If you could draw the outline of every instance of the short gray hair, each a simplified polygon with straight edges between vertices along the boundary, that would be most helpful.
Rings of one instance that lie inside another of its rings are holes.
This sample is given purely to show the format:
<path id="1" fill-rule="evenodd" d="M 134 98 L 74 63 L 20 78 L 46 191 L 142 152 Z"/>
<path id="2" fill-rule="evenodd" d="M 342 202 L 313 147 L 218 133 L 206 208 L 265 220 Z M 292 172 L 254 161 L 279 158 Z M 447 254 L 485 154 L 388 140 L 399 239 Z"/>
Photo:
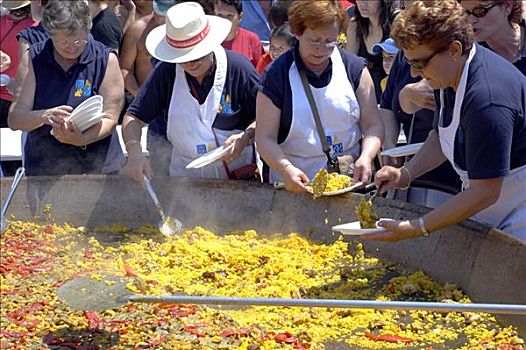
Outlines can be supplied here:
<path id="1" fill-rule="evenodd" d="M 47 4 L 43 12 L 42 19 L 42 25 L 51 36 L 57 31 L 80 32 L 90 33 L 92 22 L 90 14 L 90 9 L 87 2 L 78 0 L 68 1 L 50 0 Z"/>

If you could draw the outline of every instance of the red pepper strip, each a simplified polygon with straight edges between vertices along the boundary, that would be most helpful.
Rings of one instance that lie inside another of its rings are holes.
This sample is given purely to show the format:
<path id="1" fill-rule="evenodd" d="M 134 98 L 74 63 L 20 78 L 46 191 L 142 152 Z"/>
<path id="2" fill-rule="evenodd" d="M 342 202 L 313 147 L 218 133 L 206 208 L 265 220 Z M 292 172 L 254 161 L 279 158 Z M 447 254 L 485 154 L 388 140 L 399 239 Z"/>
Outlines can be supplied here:
<path id="1" fill-rule="evenodd" d="M 250 333 L 246 330 L 244 329 L 234 330 L 230 329 L 226 329 L 219 335 L 224 338 L 236 335 L 237 336 L 246 336 Z"/>
<path id="2" fill-rule="evenodd" d="M 377 341 L 383 341 L 393 343 L 400 343 L 398 342 L 406 343 L 410 343 L 414 340 L 413 339 L 402 337 L 400 336 L 387 334 L 377 335 L 369 333 L 367 333 L 364 335 L 370 339 Z"/>
<path id="3" fill-rule="evenodd" d="M 148 344 L 152 346 L 159 345 L 163 343 L 168 339 L 168 335 L 162 335 L 160 338 L 156 339 L 151 339 L 147 341 Z"/>
<path id="4" fill-rule="evenodd" d="M 167 321 L 163 319 L 158 319 L 160 320 L 141 320 L 137 323 L 137 327 L 141 327 L 145 325 L 150 325 L 155 327 L 165 325 L 167 324 Z"/>
<path id="5" fill-rule="evenodd" d="M 185 317 L 193 314 L 197 312 L 198 308 L 196 305 L 176 304 L 175 305 L 171 304 L 161 304 L 157 306 L 157 309 L 163 310 L 163 309 L 167 311 L 169 315 L 180 317 Z"/>
<path id="6" fill-rule="evenodd" d="M 275 335 L 276 336 L 275 332 L 266 332 L 266 333 L 262 335 L 261 339 L 264 340 L 274 339 Z"/>
<path id="7" fill-rule="evenodd" d="M 53 234 L 54 230 L 53 231 L 53 226 L 49 225 L 48 225 L 44 228 L 43 232 L 47 234 Z"/>
<path id="8" fill-rule="evenodd" d="M 276 334 L 274 338 L 276 342 L 281 343 L 286 343 L 290 344 L 298 342 L 298 338 L 288 332 L 286 332 L 282 333 Z"/>
<path id="9" fill-rule="evenodd" d="M 503 344 L 499 344 L 497 348 L 500 350 L 521 350 L 525 349 L 520 345 L 504 344 Z"/>
<path id="10" fill-rule="evenodd" d="M 189 333 L 193 334 L 199 337 L 205 337 L 206 335 L 206 334 L 192 327 L 190 327 L 186 326 L 185 328 L 184 326 L 184 331 L 188 332 Z"/>
<path id="11" fill-rule="evenodd" d="M 255 289 L 257 291 L 258 291 L 267 287 L 271 285 L 268 283 L 261 283 L 257 285 Z"/>
<path id="12" fill-rule="evenodd" d="M 293 344 L 292 345 L 294 349 L 305 350 L 310 349 L 310 344 L 306 343 L 300 343 L 299 341 Z"/>
<path id="13" fill-rule="evenodd" d="M 128 277 L 137 277 L 138 275 L 136 271 L 133 268 L 128 262 L 124 262 L 125 275 Z"/>
<path id="14" fill-rule="evenodd" d="M 201 327 L 205 327 L 209 325 L 209 323 L 193 323 L 195 324 L 190 324 L 186 325 L 186 327 L 195 328 Z"/>
<path id="15" fill-rule="evenodd" d="M 30 337 L 34 336 L 35 334 L 31 332 L 26 331 L 18 332 L 6 330 L 1 330 L 0 328 L 0 336 L 11 338 L 15 338 Z"/>

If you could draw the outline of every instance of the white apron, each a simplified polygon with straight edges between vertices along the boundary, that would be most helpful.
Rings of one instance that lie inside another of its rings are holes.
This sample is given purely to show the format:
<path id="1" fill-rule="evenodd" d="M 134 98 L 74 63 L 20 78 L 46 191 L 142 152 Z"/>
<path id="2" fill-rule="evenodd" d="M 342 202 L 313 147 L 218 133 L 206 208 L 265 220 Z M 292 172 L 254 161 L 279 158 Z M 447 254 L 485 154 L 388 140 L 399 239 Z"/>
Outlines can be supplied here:
<path id="1" fill-rule="evenodd" d="M 227 68 L 227 58 L 224 49 L 220 46 L 213 51 L 216 59 L 216 70 L 213 85 L 204 103 L 200 105 L 197 99 L 192 96 L 183 68 L 177 65 L 175 81 L 168 113 L 167 130 L 167 136 L 173 146 L 170 167 L 170 176 L 180 176 L 226 179 L 228 178 L 221 160 L 199 169 L 186 169 L 185 166 L 193 160 L 217 147 L 214 132 L 219 145 L 223 145 L 225 140 L 231 135 L 242 132 L 244 130 L 234 130 L 228 131 L 215 129 L 211 129 L 218 112 L 226 78 Z M 228 164 L 230 170 L 252 163 L 253 153 L 252 147 L 246 147 L 238 158 Z"/>
<path id="2" fill-rule="evenodd" d="M 335 49 L 331 55 L 332 67 L 332 75 L 330 83 L 325 87 L 318 89 L 310 86 L 319 112 L 321 121 L 332 155 L 352 155 L 356 161 L 360 153 L 360 141 L 362 134 L 359 126 L 360 110 L 352 84 L 348 80 L 347 72 L 338 49 Z M 280 146 L 285 155 L 294 165 L 300 169 L 311 179 L 322 168 L 326 166 L 327 158 L 323 150 L 311 108 L 302 84 L 298 69 L 294 61 L 289 71 L 289 76 L 292 93 L 292 121 L 289 133 L 286 139 Z M 271 169 L 270 174 L 270 182 L 281 181 L 281 175 Z"/>
<path id="3" fill-rule="evenodd" d="M 521 239 L 526 241 L 526 165 L 511 171 L 509 175 L 504 178 L 500 195 L 496 203 L 474 215 L 472 219 L 500 229 Z M 455 138 L 459 125 L 461 108 L 465 93 L 467 83 L 469 66 L 476 52 L 476 46 L 474 45 L 470 52 L 462 73 L 461 79 L 455 97 L 455 102 L 451 124 L 447 127 L 443 127 L 444 90 L 440 90 L 440 101 L 441 105 L 439 119 L 439 137 L 442 151 L 452 165 L 454 169 L 462 180 L 462 190 L 469 188 L 469 182 L 468 173 L 458 167 L 454 160 L 454 146 Z"/>

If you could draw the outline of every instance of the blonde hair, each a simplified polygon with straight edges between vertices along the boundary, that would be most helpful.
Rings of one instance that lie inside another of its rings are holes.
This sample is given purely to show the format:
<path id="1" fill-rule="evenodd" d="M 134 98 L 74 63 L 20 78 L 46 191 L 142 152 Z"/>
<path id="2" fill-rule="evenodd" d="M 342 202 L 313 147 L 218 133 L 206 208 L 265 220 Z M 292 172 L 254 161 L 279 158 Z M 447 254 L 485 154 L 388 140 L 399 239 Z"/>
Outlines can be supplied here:
<path id="1" fill-rule="evenodd" d="M 423 0 L 415 2 L 405 10 L 399 14 L 392 25 L 391 36 L 395 41 L 398 47 L 405 49 L 412 49 L 417 46 L 424 44 L 436 50 L 445 49 L 451 43 L 456 40 L 462 43 L 463 54 L 470 50 L 474 42 L 474 33 L 469 21 L 468 16 L 464 9 L 457 0 Z"/>
<path id="2" fill-rule="evenodd" d="M 344 32 L 349 18 L 339 0 L 304 0 L 302 1 L 293 1 L 291 6 L 289 9 L 289 24 L 292 30 L 295 35 L 302 35 L 306 28 L 315 29 L 330 25 L 332 25 L 335 21 L 338 22 L 340 32 Z"/>

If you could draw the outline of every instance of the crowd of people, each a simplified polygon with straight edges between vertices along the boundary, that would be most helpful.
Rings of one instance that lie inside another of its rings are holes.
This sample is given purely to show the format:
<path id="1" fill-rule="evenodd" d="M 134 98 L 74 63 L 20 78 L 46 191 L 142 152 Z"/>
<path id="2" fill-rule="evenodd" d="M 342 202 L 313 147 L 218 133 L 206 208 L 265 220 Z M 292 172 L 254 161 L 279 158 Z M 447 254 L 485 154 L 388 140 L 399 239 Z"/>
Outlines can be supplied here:
<path id="1" fill-rule="evenodd" d="M 23 162 L 28 175 L 105 174 L 127 173 L 144 188 L 144 176 L 162 175 L 283 182 L 288 191 L 302 192 L 322 167 L 337 172 L 344 156 L 352 160 L 349 173 L 356 181 L 373 182 L 381 189 L 406 189 L 416 182 L 440 184 L 455 195 L 419 219 L 378 222 L 387 232 L 368 235 L 368 240 L 393 241 L 421 236 L 461 221 L 472 218 L 526 240 L 526 26 L 523 2 L 514 0 L 323 0 L 249 0 L 129 0 L 113 1 L 3 0 L 1 4 L 8 11 L 2 15 L 1 68 L 10 81 L 1 88 L 1 126 L 23 131 Z M 74 108 L 95 94 L 104 97 L 102 120 L 83 132 L 69 118 Z M 381 157 L 380 151 L 396 147 L 401 129 L 409 143 L 424 143 L 418 153 L 410 159 Z M 218 161 L 200 169 L 186 169 L 188 162 L 223 145 L 230 150 Z M 141 149 L 141 129 L 148 125 L 148 158 Z M 121 148 L 115 126 L 121 123 L 127 159 Z"/>

